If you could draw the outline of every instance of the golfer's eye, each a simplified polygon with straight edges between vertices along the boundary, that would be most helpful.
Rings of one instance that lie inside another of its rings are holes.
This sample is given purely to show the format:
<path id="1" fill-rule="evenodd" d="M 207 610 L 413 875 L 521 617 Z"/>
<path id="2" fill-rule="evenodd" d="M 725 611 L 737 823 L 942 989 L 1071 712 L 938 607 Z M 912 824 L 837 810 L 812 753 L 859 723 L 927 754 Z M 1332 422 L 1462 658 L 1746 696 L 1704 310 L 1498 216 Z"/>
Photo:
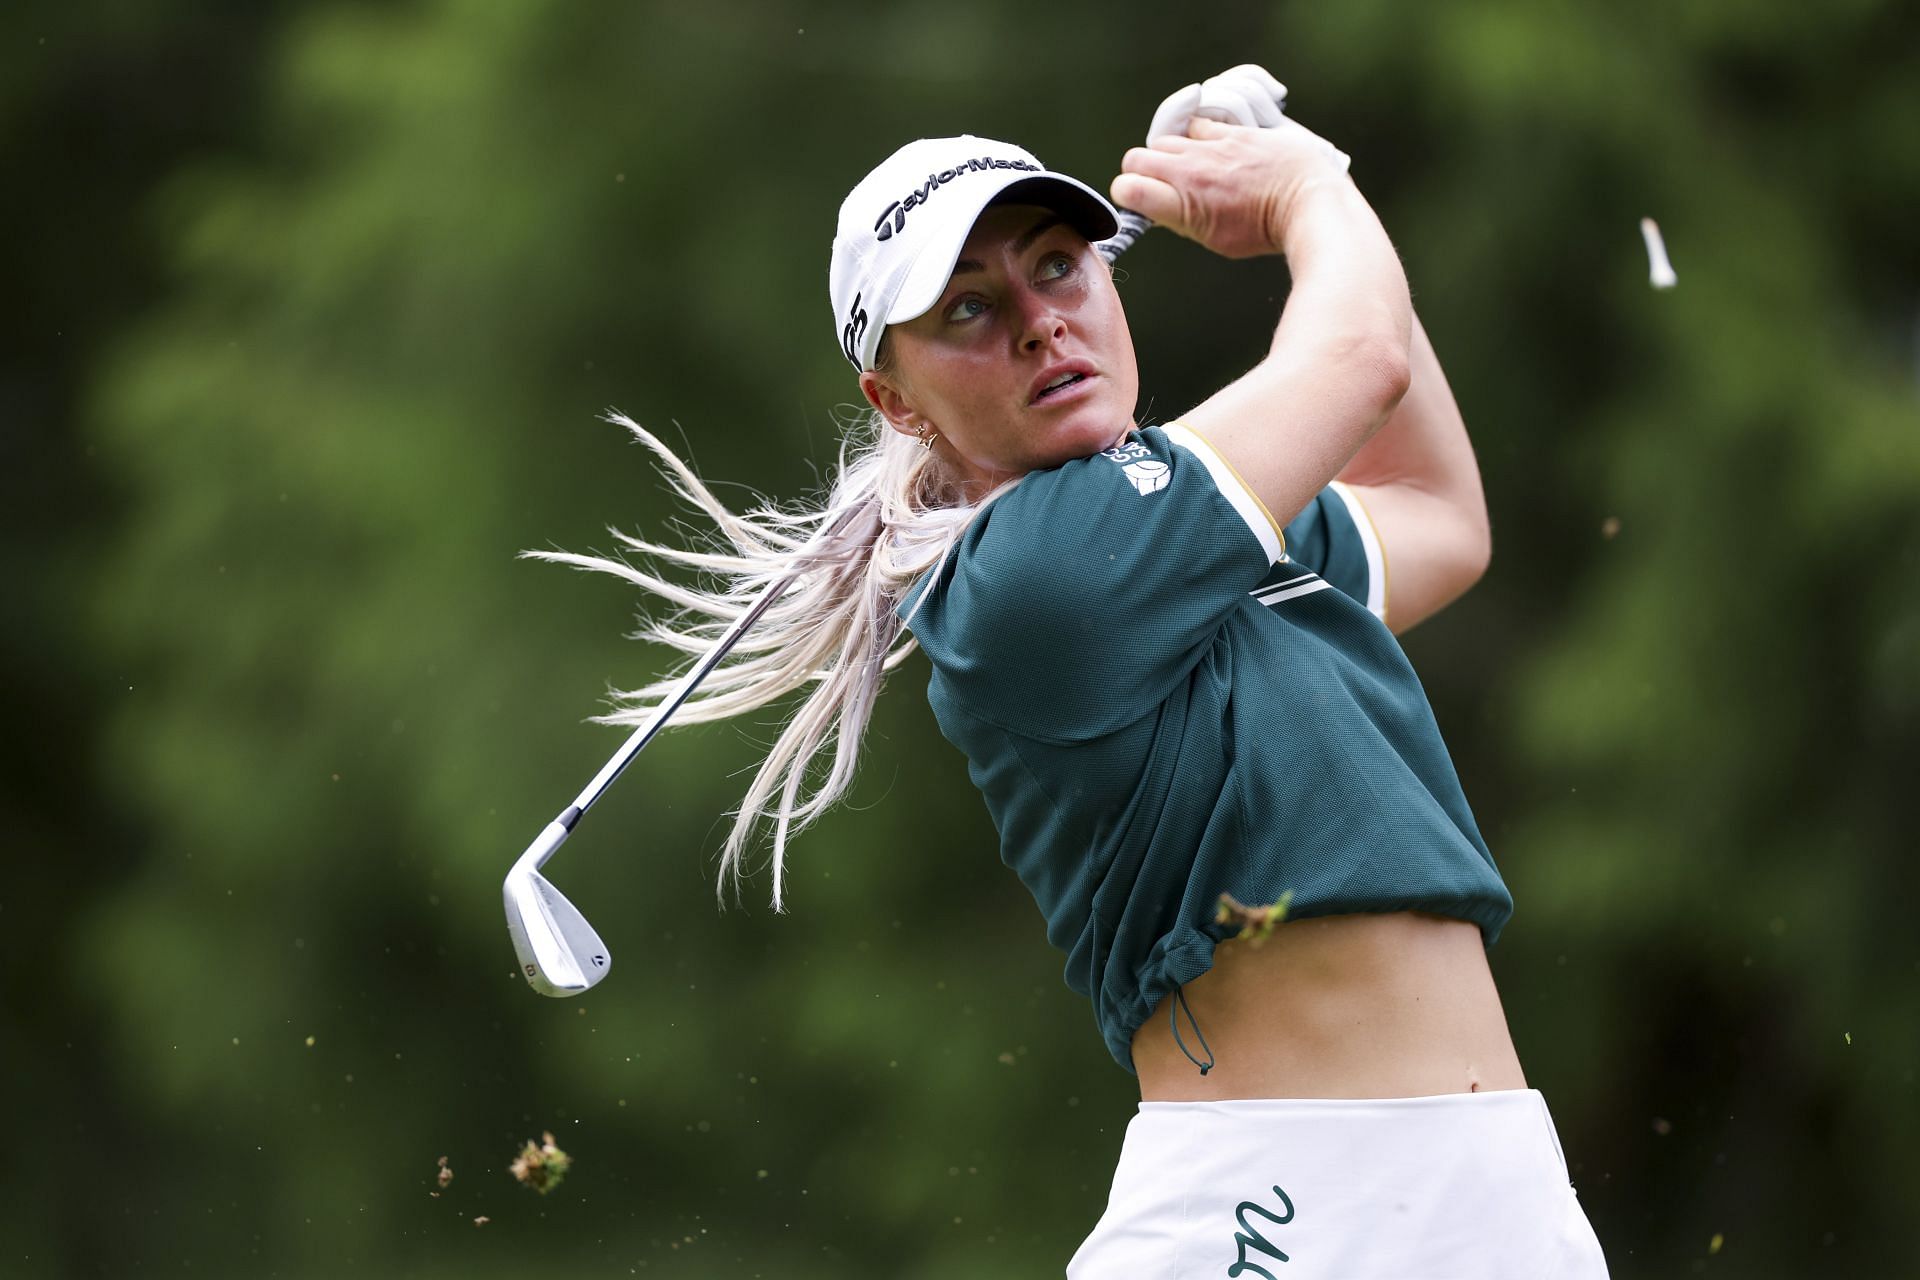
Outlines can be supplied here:
<path id="1" fill-rule="evenodd" d="M 960 322 L 971 319 L 983 313 L 986 309 L 986 303 L 978 297 L 968 296 L 957 300 L 948 311 L 946 317 L 950 322 Z"/>
<path id="2" fill-rule="evenodd" d="M 1041 279 L 1049 281 L 1062 279 L 1072 274 L 1076 266 L 1075 259 L 1070 255 L 1063 253 L 1056 253 L 1046 258 L 1041 264 L 1040 273 Z"/>

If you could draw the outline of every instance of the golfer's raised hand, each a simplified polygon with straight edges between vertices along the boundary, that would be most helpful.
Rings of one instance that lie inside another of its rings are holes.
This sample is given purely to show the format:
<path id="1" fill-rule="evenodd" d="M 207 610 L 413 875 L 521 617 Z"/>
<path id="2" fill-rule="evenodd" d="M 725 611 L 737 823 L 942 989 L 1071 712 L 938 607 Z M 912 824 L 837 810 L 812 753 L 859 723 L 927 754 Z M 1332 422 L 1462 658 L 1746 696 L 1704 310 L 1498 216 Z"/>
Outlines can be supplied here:
<path id="1" fill-rule="evenodd" d="M 1150 146 L 1130 148 L 1110 189 L 1114 201 L 1228 258 L 1242 258 L 1285 251 L 1288 226 L 1302 199 L 1317 187 L 1350 184 L 1345 153 L 1285 116 L 1269 127 L 1246 128 L 1194 116 L 1185 134 L 1156 138 Z"/>
<path id="2" fill-rule="evenodd" d="M 1284 112 L 1287 89 L 1261 66 L 1244 63 L 1197 84 L 1191 84 L 1169 95 L 1156 109 L 1145 138 L 1150 146 L 1157 137 L 1187 134 L 1189 121 L 1196 116 L 1249 127 L 1269 127 L 1277 125 Z"/>

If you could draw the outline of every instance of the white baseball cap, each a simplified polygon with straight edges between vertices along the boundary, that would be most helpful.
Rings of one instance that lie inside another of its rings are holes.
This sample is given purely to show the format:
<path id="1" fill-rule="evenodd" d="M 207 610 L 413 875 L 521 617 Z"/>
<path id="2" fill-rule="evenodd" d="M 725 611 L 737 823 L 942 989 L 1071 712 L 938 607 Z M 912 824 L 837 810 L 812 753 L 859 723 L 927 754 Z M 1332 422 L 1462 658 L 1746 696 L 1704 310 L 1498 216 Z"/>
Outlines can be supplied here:
<path id="1" fill-rule="evenodd" d="M 900 148 L 857 184 L 841 204 L 830 268 L 830 291 L 840 349 L 857 370 L 872 370 L 885 326 L 916 318 L 933 306 L 945 288 L 966 239 L 981 212 L 991 203 L 1031 203 L 1056 210 L 1091 242 L 1106 240 L 1118 231 L 1117 213 L 1105 198 L 1077 179 L 1047 170 L 1030 151 L 1002 142 L 964 135 L 914 141 Z"/>

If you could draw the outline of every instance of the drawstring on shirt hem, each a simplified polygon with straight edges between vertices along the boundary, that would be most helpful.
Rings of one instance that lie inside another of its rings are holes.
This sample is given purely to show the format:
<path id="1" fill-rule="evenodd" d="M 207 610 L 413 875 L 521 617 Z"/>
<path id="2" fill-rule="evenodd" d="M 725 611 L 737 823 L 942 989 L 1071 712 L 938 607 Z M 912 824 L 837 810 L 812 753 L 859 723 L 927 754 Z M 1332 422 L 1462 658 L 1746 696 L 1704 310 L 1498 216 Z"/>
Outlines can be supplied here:
<path id="1" fill-rule="evenodd" d="M 1183 988 L 1176 986 L 1174 1003 L 1170 1007 L 1170 1025 L 1176 1044 L 1190 1061 L 1199 1067 L 1200 1074 L 1205 1077 L 1215 1064 L 1214 1057 L 1197 1022 L 1186 1003 Z M 1185 1010 L 1190 1024 L 1207 1058 L 1203 1063 L 1189 1051 L 1182 1040 L 1177 1016 L 1181 1010 Z"/>

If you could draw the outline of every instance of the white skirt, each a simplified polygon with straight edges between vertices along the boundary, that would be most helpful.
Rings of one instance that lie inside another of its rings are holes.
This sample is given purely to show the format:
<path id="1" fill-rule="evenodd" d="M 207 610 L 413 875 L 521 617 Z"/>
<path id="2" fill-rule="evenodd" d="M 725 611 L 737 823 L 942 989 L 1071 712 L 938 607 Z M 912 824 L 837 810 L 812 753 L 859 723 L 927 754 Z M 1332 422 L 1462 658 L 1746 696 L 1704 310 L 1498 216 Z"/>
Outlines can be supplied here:
<path id="1" fill-rule="evenodd" d="M 1128 1125 L 1107 1210 L 1067 1267 L 1068 1280 L 1589 1280 L 1608 1276 L 1602 1251 L 1572 1188 L 1561 1147 L 1544 1099 L 1537 1090 L 1506 1090 L 1396 1099 L 1263 1099 L 1210 1102 L 1144 1102 Z"/>

